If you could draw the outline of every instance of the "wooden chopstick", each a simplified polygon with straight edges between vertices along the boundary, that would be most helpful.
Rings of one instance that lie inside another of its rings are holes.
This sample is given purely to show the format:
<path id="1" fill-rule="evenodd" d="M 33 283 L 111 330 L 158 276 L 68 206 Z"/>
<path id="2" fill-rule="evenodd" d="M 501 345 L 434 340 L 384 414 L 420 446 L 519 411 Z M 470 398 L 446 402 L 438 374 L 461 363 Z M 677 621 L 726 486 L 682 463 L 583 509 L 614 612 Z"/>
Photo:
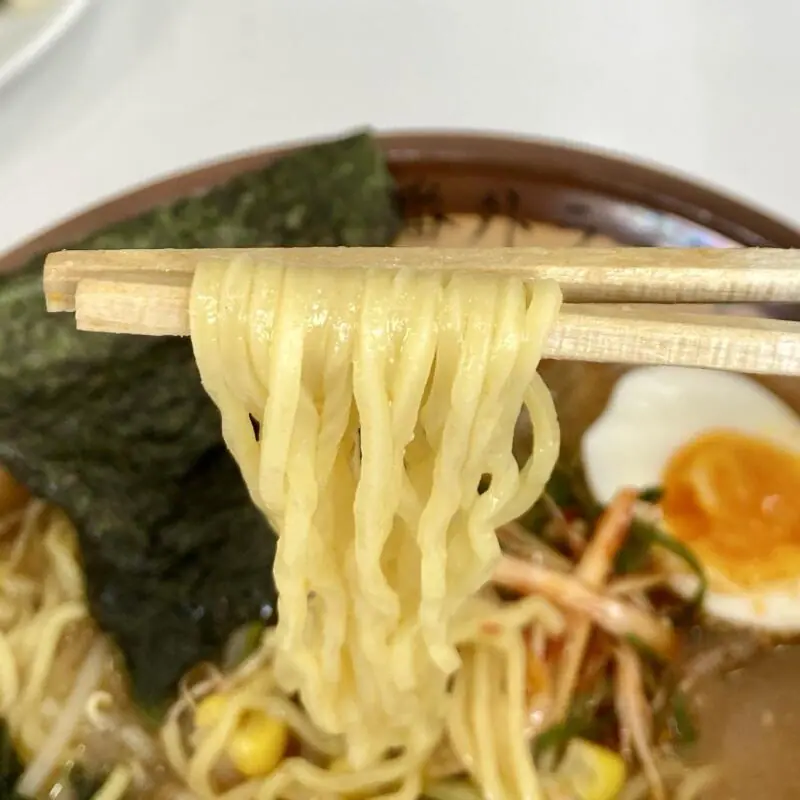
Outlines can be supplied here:
<path id="1" fill-rule="evenodd" d="M 49 311 L 74 311 L 79 330 L 148 335 L 189 335 L 188 311 L 193 267 L 199 261 L 248 253 L 261 263 L 302 267 L 411 266 L 512 272 L 532 277 L 568 275 L 559 251 L 531 250 L 542 263 L 548 258 L 557 265 L 520 266 L 506 256 L 514 251 L 487 250 L 449 251 L 457 256 L 448 260 L 447 251 L 437 250 L 339 248 L 335 249 L 226 251 L 88 251 L 55 253 L 46 260 L 44 282 Z M 668 364 L 767 374 L 800 375 L 800 323 L 766 319 L 680 313 L 671 308 L 566 303 L 548 339 L 544 354 L 547 358 L 637 364 Z M 606 297 L 600 274 L 613 275 L 618 279 L 612 296 L 629 299 L 635 288 L 633 273 L 651 275 L 663 267 L 613 266 L 609 253 L 623 254 L 660 252 L 672 256 L 670 263 L 688 262 L 696 251 L 604 250 L 608 264 L 577 268 L 594 288 L 591 292 L 572 274 L 564 287 L 566 296 Z M 725 258 L 703 262 L 703 254 L 723 254 L 735 257 L 747 250 L 701 251 L 700 263 L 712 264 L 690 271 L 694 287 L 705 286 L 697 277 L 738 272 L 726 266 Z M 783 267 L 790 290 L 778 292 L 774 275 L 769 299 L 791 299 L 799 289 L 800 277 Z M 754 300 L 750 287 L 764 286 L 753 274 L 749 282 L 737 281 L 736 298 Z M 744 266 L 739 259 L 738 273 L 757 273 L 754 259 Z M 719 295 L 705 287 L 703 297 L 720 302 Z M 758 251 L 784 254 L 782 264 L 793 263 L 784 251 Z M 723 284 L 725 298 L 730 299 L 730 283 Z M 423 261 L 423 254 L 436 255 L 436 259 Z M 595 254 L 601 251 L 564 251 Z"/>
<path id="2" fill-rule="evenodd" d="M 72 311 L 77 280 L 139 273 L 143 269 L 172 276 L 171 281 L 189 280 L 199 259 L 226 259 L 245 255 L 258 264 L 305 268 L 380 267 L 470 271 L 513 274 L 532 279 L 552 278 L 561 284 L 565 302 L 679 303 L 800 302 L 800 251 L 762 248 L 707 249 L 627 248 L 497 248 L 493 249 L 389 248 L 268 248 L 203 250 L 164 250 L 64 251 L 49 255 L 45 267 L 45 290 L 50 311 Z"/>

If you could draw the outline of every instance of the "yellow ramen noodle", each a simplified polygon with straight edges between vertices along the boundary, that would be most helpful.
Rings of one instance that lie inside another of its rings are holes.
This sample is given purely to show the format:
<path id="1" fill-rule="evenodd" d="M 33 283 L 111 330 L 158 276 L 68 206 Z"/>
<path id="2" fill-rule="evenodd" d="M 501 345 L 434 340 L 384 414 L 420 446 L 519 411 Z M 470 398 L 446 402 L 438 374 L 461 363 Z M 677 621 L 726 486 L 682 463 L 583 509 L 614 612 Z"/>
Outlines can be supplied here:
<path id="1" fill-rule="evenodd" d="M 245 258 L 231 263 L 208 261 L 195 272 L 191 308 L 192 343 L 204 386 L 220 410 L 225 439 L 239 465 L 252 496 L 280 533 L 274 573 L 280 597 L 274 656 L 275 676 L 283 692 L 299 694 L 314 723 L 325 733 L 342 736 L 350 766 L 364 769 L 398 748 L 409 755 L 428 753 L 441 738 L 449 710 L 448 684 L 459 665 L 456 623 L 469 598 L 486 582 L 499 551 L 494 529 L 533 505 L 552 470 L 559 448 L 558 426 L 551 396 L 535 370 L 562 298 L 555 282 L 527 284 L 514 277 L 383 270 L 285 270 L 279 265 L 257 268 Z M 533 456 L 520 469 L 511 450 L 520 407 L 530 414 L 534 436 Z M 481 673 L 480 657 L 468 656 L 468 675 Z"/>

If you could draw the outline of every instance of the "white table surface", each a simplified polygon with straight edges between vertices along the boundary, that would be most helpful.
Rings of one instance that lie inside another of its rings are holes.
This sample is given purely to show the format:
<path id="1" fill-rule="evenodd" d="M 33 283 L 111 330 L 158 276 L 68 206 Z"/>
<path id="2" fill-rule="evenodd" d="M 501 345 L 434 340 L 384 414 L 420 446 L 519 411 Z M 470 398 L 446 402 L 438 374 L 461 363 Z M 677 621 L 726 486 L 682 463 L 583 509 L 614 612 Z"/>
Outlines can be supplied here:
<path id="1" fill-rule="evenodd" d="M 337 133 L 366 123 L 381 129 L 481 129 L 561 138 L 610 149 L 662 164 L 728 190 L 790 220 L 800 222 L 800 0 L 358 0 L 95 0 L 93 8 L 69 35 L 37 65 L 0 92 L 0 251 L 73 213 L 136 184 L 197 163 L 287 140 Z"/>

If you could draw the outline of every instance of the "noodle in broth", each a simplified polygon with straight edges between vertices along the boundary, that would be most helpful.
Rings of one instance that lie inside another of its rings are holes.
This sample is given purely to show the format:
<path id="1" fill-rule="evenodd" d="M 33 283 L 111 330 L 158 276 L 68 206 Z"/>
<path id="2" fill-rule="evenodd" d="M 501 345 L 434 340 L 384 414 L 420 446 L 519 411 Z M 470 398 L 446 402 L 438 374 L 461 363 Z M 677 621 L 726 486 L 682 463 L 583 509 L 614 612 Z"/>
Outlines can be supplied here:
<path id="1" fill-rule="evenodd" d="M 131 787 L 149 797 L 197 798 L 338 797 L 357 795 L 415 797 L 423 792 L 441 800 L 478 797 L 466 786 L 446 779 L 467 769 L 488 795 L 551 797 L 552 774 L 535 766 L 526 742 L 530 730 L 529 681 L 525 674 L 532 639 L 563 635 L 565 616 L 542 597 L 531 596 L 509 604 L 485 590 L 468 602 L 453 621 L 453 640 L 463 659 L 449 698 L 443 741 L 426 756 L 425 764 L 402 754 L 361 770 L 335 768 L 346 754 L 343 740 L 320 730 L 301 707 L 277 685 L 274 670 L 276 632 L 268 630 L 257 652 L 229 675 L 210 667 L 188 680 L 161 729 L 160 743 L 129 713 L 102 636 L 90 625 L 83 595 L 73 529 L 61 513 L 35 499 L 3 516 L 3 531 L 6 537 L 2 642 L 3 708 L 22 751 L 33 754 L 23 779 L 34 797 L 58 784 L 60 768 L 80 749 L 92 751 L 95 760 L 112 768 L 96 799 L 120 800 Z M 283 721 L 303 747 L 304 756 L 287 757 L 267 779 L 225 781 L 225 751 L 242 716 L 255 711 Z M 230 699 L 223 718 L 199 740 L 185 736 L 198 707 L 211 693 L 225 693 Z M 688 774 L 678 762 L 665 761 L 659 766 L 667 781 L 679 781 L 675 798 L 695 798 L 714 775 L 707 769 Z M 85 669 L 93 692 L 80 710 L 65 697 L 85 682 L 76 677 Z M 46 680 L 30 681 L 32 659 L 16 643 L 37 639 L 40 673 Z M 632 779 L 621 796 L 629 800 L 651 796 L 647 780 L 642 776 Z M 68 743 L 56 753 L 54 734 L 68 723 Z M 104 653 L 101 676 L 92 668 L 98 653 Z M 43 637 L 47 618 L 61 620 Z M 113 738 L 113 748 L 105 753 L 99 743 Z M 39 686 L 23 696 L 19 686 Z M 41 753 L 49 753 L 50 763 L 41 759 Z"/>
<path id="2" fill-rule="evenodd" d="M 134 783 L 149 791 L 162 782 L 168 796 L 179 797 L 176 784 L 164 779 L 166 764 L 155 738 L 144 729 L 128 702 L 108 644 L 92 623 L 86 602 L 74 528 L 62 513 L 44 502 L 33 499 L 0 509 L 0 681 L 1 713 L 20 752 L 26 756 L 26 767 L 16 788 L 21 796 L 49 796 L 66 776 L 64 768 L 81 752 L 89 752 L 95 764 L 109 772 L 97 800 L 120 800 Z"/>

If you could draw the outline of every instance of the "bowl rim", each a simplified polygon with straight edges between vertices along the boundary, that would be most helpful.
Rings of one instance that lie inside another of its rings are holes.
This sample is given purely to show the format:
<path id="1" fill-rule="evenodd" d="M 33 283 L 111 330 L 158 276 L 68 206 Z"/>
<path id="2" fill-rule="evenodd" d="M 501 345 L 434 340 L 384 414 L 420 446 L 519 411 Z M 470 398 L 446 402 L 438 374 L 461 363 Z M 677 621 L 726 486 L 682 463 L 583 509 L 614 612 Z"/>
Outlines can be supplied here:
<path id="1" fill-rule="evenodd" d="M 800 229 L 753 204 L 667 168 L 597 148 L 541 138 L 492 133 L 442 130 L 395 131 L 374 133 L 393 171 L 434 165 L 451 169 L 492 171 L 536 183 L 550 182 L 603 196 L 609 201 L 619 201 L 674 215 L 717 232 L 741 244 L 753 246 L 800 247 Z M 100 227 L 146 211 L 157 205 L 209 188 L 235 176 L 263 166 L 280 157 L 333 137 L 327 135 L 233 154 L 170 172 L 156 179 L 131 186 L 45 228 L 0 256 L 0 272 L 12 269 L 38 253 L 58 247 L 95 231 Z"/>
<path id="2" fill-rule="evenodd" d="M 665 166 L 597 147 L 545 138 L 486 133 L 433 131 L 389 132 L 378 137 L 387 152 L 390 164 L 401 165 L 429 162 L 448 162 L 458 166 L 499 167 L 539 179 L 561 182 L 571 187 L 602 193 L 609 199 L 637 204 L 653 210 L 670 213 L 745 243 L 754 236 L 782 247 L 800 247 L 800 227 L 730 192 Z"/>

